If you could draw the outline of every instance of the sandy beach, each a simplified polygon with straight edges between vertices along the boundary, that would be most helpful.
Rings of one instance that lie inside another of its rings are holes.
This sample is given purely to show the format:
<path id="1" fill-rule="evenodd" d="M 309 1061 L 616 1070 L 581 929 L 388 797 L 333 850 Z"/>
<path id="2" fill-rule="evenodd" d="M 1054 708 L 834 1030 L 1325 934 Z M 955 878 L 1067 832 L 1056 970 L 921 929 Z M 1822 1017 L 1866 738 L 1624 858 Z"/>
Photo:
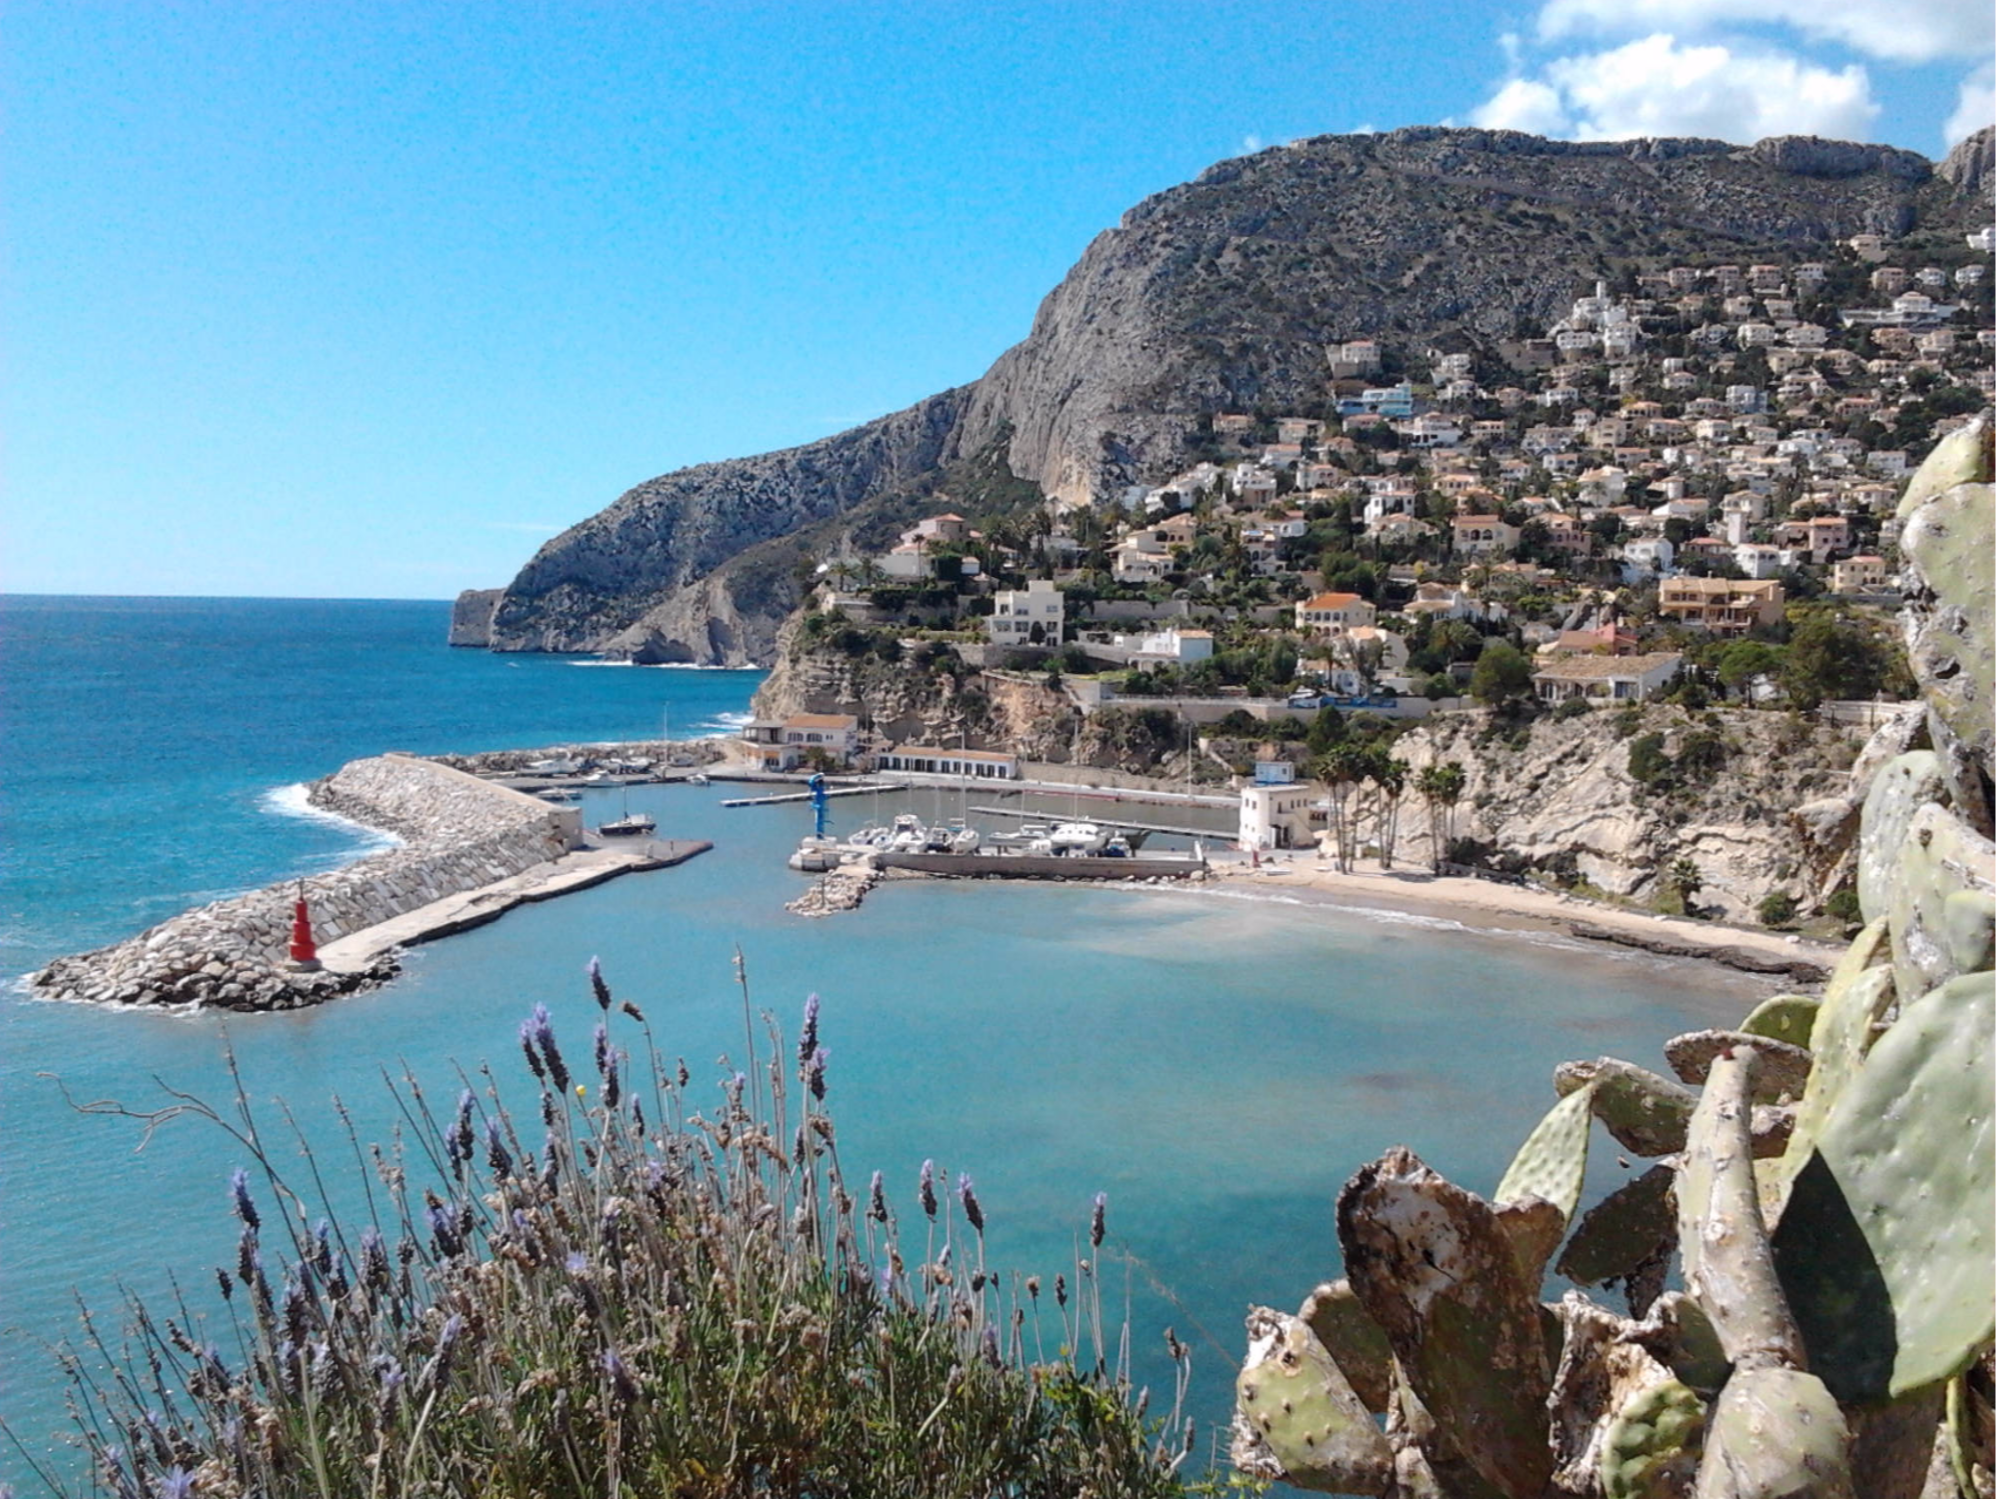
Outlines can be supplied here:
<path id="1" fill-rule="evenodd" d="M 1550 930 L 1614 940 L 1676 956 L 1708 958 L 1737 967 L 1802 963 L 1827 971 L 1842 953 L 1842 947 L 1798 936 L 1639 913 L 1541 889 L 1467 877 L 1432 875 L 1422 868 L 1382 870 L 1373 861 L 1362 861 L 1348 874 L 1306 850 L 1263 855 L 1258 866 L 1245 855 L 1210 850 L 1212 878 L 1236 890 L 1443 916 L 1486 931 Z M 1808 972 L 1797 970 L 1798 983 L 1808 985 Z"/>

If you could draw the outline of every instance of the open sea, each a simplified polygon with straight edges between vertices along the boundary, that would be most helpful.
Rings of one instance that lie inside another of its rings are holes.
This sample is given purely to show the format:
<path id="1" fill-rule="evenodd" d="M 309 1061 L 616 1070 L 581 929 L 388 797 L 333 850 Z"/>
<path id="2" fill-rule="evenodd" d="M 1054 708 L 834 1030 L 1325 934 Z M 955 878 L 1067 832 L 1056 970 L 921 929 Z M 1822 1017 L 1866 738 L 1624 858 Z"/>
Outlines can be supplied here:
<path id="1" fill-rule="evenodd" d="M 484 1060 L 520 1102 L 517 1023 L 541 1001 L 577 1053 L 597 1016 L 582 969 L 596 955 L 617 993 L 644 1008 L 665 1049 L 717 1084 L 742 1056 L 738 950 L 755 1000 L 793 1030 L 805 994 L 819 992 L 843 1162 L 855 1179 L 881 1168 L 907 1223 L 922 1160 L 975 1177 L 996 1264 L 1025 1273 L 1071 1271 L 1094 1192 L 1109 1194 L 1106 1311 L 1128 1313 L 1138 1376 L 1169 1396 L 1164 1326 L 1193 1346 L 1200 1452 L 1225 1422 L 1248 1303 L 1292 1307 L 1339 1267 L 1330 1204 L 1350 1171 L 1398 1142 L 1463 1184 L 1487 1191 L 1552 1096 L 1549 1072 L 1561 1059 L 1615 1052 L 1655 1066 L 1659 1042 L 1679 1031 L 1732 1020 L 1770 983 L 1551 937 L 1484 936 L 1435 919 L 1197 892 L 910 882 L 879 887 L 859 912 L 809 922 L 782 910 L 802 883 L 782 862 L 810 821 L 805 806 L 723 810 L 724 786 L 634 790 L 665 836 L 713 839 L 714 851 L 680 868 L 620 879 L 410 952 L 401 979 L 374 993 L 279 1017 L 119 1012 L 28 1000 L 18 978 L 53 957 L 121 939 L 185 907 L 347 860 L 377 845 L 365 830 L 305 810 L 301 783 L 383 749 L 439 752 L 602 740 L 720 734 L 744 717 L 760 673 L 608 667 L 580 659 L 448 650 L 446 603 L 22 597 L 0 597 L 0 1261 L 0 1417 L 41 1463 L 73 1474 L 55 1346 L 77 1339 L 79 1299 L 115 1328 L 124 1294 L 159 1299 L 178 1283 L 198 1311 L 213 1296 L 211 1267 L 234 1261 L 226 1181 L 244 1154 L 220 1128 L 184 1117 L 153 1131 L 64 1101 L 160 1107 L 167 1087 L 227 1104 L 226 1044 L 266 1125 L 293 1113 L 347 1196 L 329 1104 L 339 1097 L 366 1139 L 388 1140 L 396 1119 L 381 1074 L 409 1069 L 435 1098 Z M 1603 1192 L 1624 1176 L 1612 1141 L 1597 1137 L 1590 1189 Z M 0 1440 L 0 1480 L 40 1491 L 22 1454 Z M 876 809 L 834 801 L 835 832 Z M 618 793 L 600 792 L 584 814 L 597 821 Z"/>

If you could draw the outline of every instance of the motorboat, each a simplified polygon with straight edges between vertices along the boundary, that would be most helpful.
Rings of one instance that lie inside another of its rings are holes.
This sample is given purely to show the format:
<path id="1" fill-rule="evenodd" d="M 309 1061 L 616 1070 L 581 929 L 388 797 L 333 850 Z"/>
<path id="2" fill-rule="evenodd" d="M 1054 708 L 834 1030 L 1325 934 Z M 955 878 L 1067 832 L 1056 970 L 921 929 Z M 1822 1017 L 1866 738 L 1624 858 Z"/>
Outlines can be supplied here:
<path id="1" fill-rule="evenodd" d="M 687 784 L 699 787 L 705 787 L 711 784 L 710 779 L 706 774 L 698 772 L 686 778 Z"/>
<path id="2" fill-rule="evenodd" d="M 1076 821 L 1056 824 L 1048 835 L 1047 841 L 1055 852 L 1076 855 L 1090 855 L 1098 852 L 1107 844 L 1109 833 L 1097 823 Z"/>
<path id="3" fill-rule="evenodd" d="M 838 868 L 851 850 L 850 846 L 831 836 L 808 835 L 801 839 L 798 848 L 787 860 L 788 867 L 801 872 L 822 873 Z"/>
<path id="4" fill-rule="evenodd" d="M 556 787 L 543 789 L 533 793 L 539 799 L 552 803 L 573 803 L 580 800 L 580 793 L 572 789 Z"/>
<path id="5" fill-rule="evenodd" d="M 920 852 L 926 848 L 929 840 L 929 833 L 917 816 L 911 813 L 902 813 L 895 816 L 884 845 L 889 850 L 895 852 Z"/>

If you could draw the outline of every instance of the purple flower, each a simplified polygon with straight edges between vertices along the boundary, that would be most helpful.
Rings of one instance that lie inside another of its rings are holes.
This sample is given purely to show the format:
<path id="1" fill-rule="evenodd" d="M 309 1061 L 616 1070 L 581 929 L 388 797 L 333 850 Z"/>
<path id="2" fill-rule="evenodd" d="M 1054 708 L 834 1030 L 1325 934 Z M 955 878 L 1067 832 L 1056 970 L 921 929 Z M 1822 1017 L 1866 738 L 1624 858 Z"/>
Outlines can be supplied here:
<path id="1" fill-rule="evenodd" d="M 389 1289 L 391 1273 L 389 1261 L 384 1242 L 378 1230 L 371 1225 L 361 1232 L 361 1275 L 363 1284 L 379 1293 L 384 1293 Z"/>
<path id="2" fill-rule="evenodd" d="M 995 1327 L 988 1325 L 984 1328 L 981 1338 L 981 1348 L 987 1363 L 994 1369 L 1001 1367 L 1001 1362 L 998 1335 Z"/>
<path id="3" fill-rule="evenodd" d="M 558 1092 L 566 1095 L 570 1088 L 570 1076 L 557 1046 L 550 1014 L 545 1005 L 537 1003 L 532 1013 L 531 1028 L 534 1044 L 539 1051 L 548 1076 Z"/>
<path id="4" fill-rule="evenodd" d="M 611 1063 L 611 1056 L 607 1024 L 600 1022 L 594 1027 L 593 1038 L 593 1052 L 594 1062 L 599 1074 L 606 1074 Z"/>
<path id="5" fill-rule="evenodd" d="M 513 1160 L 504 1143 L 498 1120 L 491 1119 L 486 1122 L 486 1136 L 488 1161 L 497 1179 L 504 1181 L 512 1174 Z"/>
<path id="6" fill-rule="evenodd" d="M 587 964 L 587 971 L 594 995 L 601 1009 L 607 1012 L 612 1004 L 611 992 L 601 973 L 601 967 L 598 959 L 594 955 Z"/>
<path id="7" fill-rule="evenodd" d="M 574 1277 L 580 1278 L 587 1274 L 589 1267 L 588 1257 L 580 1250 L 572 1250 L 566 1255 L 564 1263 L 567 1273 Z"/>
<path id="8" fill-rule="evenodd" d="M 805 1001 L 798 1051 L 798 1058 L 801 1066 L 808 1066 L 817 1045 L 820 999 L 816 993 L 811 993 Z"/>
<path id="9" fill-rule="evenodd" d="M 194 1493 L 194 1476 L 176 1463 L 160 1480 L 155 1491 L 156 1499 L 189 1499 Z"/>
<path id="10" fill-rule="evenodd" d="M 603 1371 L 608 1375 L 619 1398 L 628 1403 L 636 1403 L 641 1393 L 638 1382 L 614 1348 L 605 1352 L 602 1358 Z"/>
<path id="11" fill-rule="evenodd" d="M 957 1181 L 956 1192 L 968 1221 L 975 1232 L 981 1236 L 985 1226 L 981 1207 L 976 1196 L 972 1180 L 967 1173 L 960 1173 Z"/>
<path id="12" fill-rule="evenodd" d="M 1090 1240 L 1092 1248 L 1099 1248 L 1103 1241 L 1105 1233 L 1106 1193 L 1099 1191 L 1094 1195 L 1090 1231 Z"/>
<path id="13" fill-rule="evenodd" d="M 882 1171 L 875 1170 L 872 1175 L 870 1186 L 868 1217 L 876 1222 L 885 1223 L 888 1217 L 888 1211 L 885 1195 Z"/>
<path id="14" fill-rule="evenodd" d="M 231 1189 L 235 1211 L 242 1221 L 252 1230 L 260 1229 L 260 1218 L 250 1195 L 246 1168 L 238 1167 L 231 1177 Z"/>
<path id="15" fill-rule="evenodd" d="M 815 1048 L 811 1055 L 807 1079 L 810 1092 L 815 1100 L 822 1102 L 825 1098 L 826 1088 L 825 1074 L 829 1056 L 827 1049 L 821 1046 Z"/>
<path id="16" fill-rule="evenodd" d="M 536 1049 L 533 1022 L 524 1020 L 519 1027 L 519 1036 L 524 1056 L 530 1069 L 537 1080 L 545 1080 L 545 1069 Z"/>
<path id="17" fill-rule="evenodd" d="M 919 1196 L 922 1207 L 926 1215 L 933 1220 L 937 1211 L 937 1202 L 935 1190 L 935 1169 L 933 1160 L 925 1159 L 920 1170 L 919 1185 Z"/>

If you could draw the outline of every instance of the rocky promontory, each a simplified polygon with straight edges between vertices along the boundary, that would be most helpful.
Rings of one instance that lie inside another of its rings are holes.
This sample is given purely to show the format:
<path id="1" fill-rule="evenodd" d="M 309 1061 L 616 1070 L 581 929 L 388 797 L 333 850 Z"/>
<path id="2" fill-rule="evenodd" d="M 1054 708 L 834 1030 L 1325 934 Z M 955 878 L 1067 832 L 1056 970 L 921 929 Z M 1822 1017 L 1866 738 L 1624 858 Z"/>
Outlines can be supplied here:
<path id="1" fill-rule="evenodd" d="M 1955 232 L 1989 223 L 1991 131 L 1972 137 L 1939 165 L 1889 147 L 1785 137 L 1742 148 L 1711 139 L 1564 143 L 1506 131 L 1413 128 L 1374 135 L 1317 137 L 1219 163 L 1193 181 L 1145 199 L 1097 237 L 1039 308 L 1029 333 L 975 383 L 802 448 L 681 470 L 644 483 L 541 548 L 492 608 L 486 638 L 494 650 L 599 650 L 647 661 L 767 665 L 780 623 L 799 600 L 793 571 L 807 559 L 789 540 L 817 527 L 820 555 L 839 546 L 838 527 L 866 506 L 935 480 L 946 467 L 998 444 L 1013 474 L 1064 500 L 1098 499 L 1172 471 L 1204 416 L 1222 410 L 1321 408 L 1330 390 L 1326 351 L 1343 340 L 1375 338 L 1399 361 L 1440 343 L 1495 361 L 1521 322 L 1541 325 L 1616 267 L 1660 267 L 1721 253 L 1743 262 L 1830 256 L 1837 241 L 1858 233 Z M 462 639 L 476 639 L 483 595 L 464 599 Z"/>

